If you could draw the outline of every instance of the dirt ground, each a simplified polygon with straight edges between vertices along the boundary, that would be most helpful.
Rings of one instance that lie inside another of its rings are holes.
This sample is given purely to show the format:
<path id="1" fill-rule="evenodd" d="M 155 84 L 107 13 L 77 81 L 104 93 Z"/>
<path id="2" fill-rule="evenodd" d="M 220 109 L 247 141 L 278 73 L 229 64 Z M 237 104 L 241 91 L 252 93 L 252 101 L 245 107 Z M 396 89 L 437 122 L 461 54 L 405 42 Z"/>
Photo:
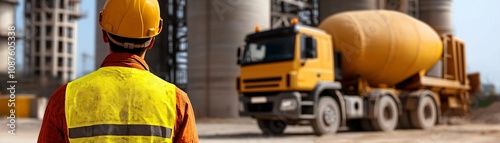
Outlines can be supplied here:
<path id="1" fill-rule="evenodd" d="M 495 102 L 486 108 L 484 108 L 478 109 L 473 112 L 473 116 L 471 117 L 470 121 L 480 123 L 496 124 L 500 124 L 500 102 Z"/>
<path id="2" fill-rule="evenodd" d="M 398 130 L 390 132 L 353 132 L 343 130 L 336 134 L 317 136 L 313 135 L 311 127 L 289 127 L 285 130 L 285 134 L 281 136 L 263 136 L 254 121 L 248 118 L 243 118 L 239 119 L 200 119 L 197 124 L 199 134 L 200 142 L 205 143 L 232 143 L 236 142 L 241 143 L 281 143 L 285 142 L 290 143 L 456 143 L 460 142 L 471 143 L 496 143 L 500 142 L 500 124 L 486 124 L 472 123 L 461 125 L 441 125 L 429 130 Z M 36 142 L 41 121 L 34 119 L 18 119 L 16 128 L 17 132 L 16 136 L 8 134 L 6 127 L 7 120 L 0 118 L 0 143 L 32 143 Z"/>
<path id="3" fill-rule="evenodd" d="M 210 119 L 212 120 L 203 120 L 199 121 L 198 129 L 201 142 L 214 143 L 231 143 L 235 142 L 248 143 L 280 143 L 284 142 L 291 143 L 456 143 L 460 142 L 469 143 L 496 143 L 500 142 L 500 124 L 498 125 L 472 123 L 460 125 L 441 125 L 429 130 L 418 130 L 414 129 L 410 130 L 398 130 L 390 132 L 354 132 L 343 129 L 336 134 L 325 135 L 321 136 L 316 136 L 312 134 L 312 128 L 305 126 L 297 126 L 287 127 L 283 136 L 263 136 L 257 126 L 255 122 L 249 119 L 241 119 L 237 122 Z"/>

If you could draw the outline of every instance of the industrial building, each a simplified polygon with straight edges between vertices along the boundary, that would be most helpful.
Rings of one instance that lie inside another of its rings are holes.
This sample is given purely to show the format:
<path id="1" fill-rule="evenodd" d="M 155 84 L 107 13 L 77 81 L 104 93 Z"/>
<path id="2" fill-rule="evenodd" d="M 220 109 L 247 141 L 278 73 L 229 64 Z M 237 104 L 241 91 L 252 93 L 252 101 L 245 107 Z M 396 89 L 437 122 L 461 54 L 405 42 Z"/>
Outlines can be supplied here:
<path id="1" fill-rule="evenodd" d="M 63 83 L 76 78 L 76 70 L 77 32 L 77 21 L 81 15 L 80 10 L 80 0 L 46 0 L 42 1 L 34 0 L 26 0 L 24 5 L 25 23 L 25 37 L 26 37 L 24 46 L 25 58 L 24 60 L 25 70 L 30 76 L 37 77 L 45 77 L 51 80 L 55 80 Z"/>
<path id="2" fill-rule="evenodd" d="M 0 22 L 0 27 L 2 27 L 2 29 L 0 29 L 0 45 L 2 45 L 0 48 L 0 55 L 2 55 L 2 57 L 7 57 L 8 53 L 7 44 L 8 46 L 8 32 L 9 32 L 7 28 L 11 26 L 15 26 L 15 8 L 18 4 L 18 0 L 0 0 Z M 0 74 L 3 78 L 8 76 L 3 76 L 7 74 L 8 61 L 6 59 L 0 61 Z"/>
<path id="3" fill-rule="evenodd" d="M 16 7 L 18 4 L 18 0 L 0 0 L 0 27 L 2 27 L 0 30 L 0 46 L 0 55 L 3 57 L 8 57 L 9 55 L 9 51 L 8 47 L 10 42 L 8 38 L 9 37 L 8 32 L 12 32 L 13 31 L 9 31 L 8 27 L 13 26 L 15 26 L 15 18 L 16 16 L 15 11 Z M 8 79 L 8 62 L 7 58 L 3 58 L 5 59 L 0 61 L 0 80 L 3 81 L 7 81 Z M 3 88 L 7 86 L 5 82 L 1 83 L 0 82 L 0 87 Z M 19 40 L 17 38 L 20 38 L 19 35 L 16 35 L 16 43 L 15 44 L 17 45 Z M 0 93 L 4 93 L 6 92 L 2 91 Z M 18 34 L 20 33 L 16 33 L 14 34 Z M 20 46 L 15 46 L 18 47 Z"/>
<path id="4" fill-rule="evenodd" d="M 377 9 L 386 9 L 399 11 L 419 19 L 428 24 L 440 34 L 450 34 L 454 32 L 451 26 L 451 0 L 254 0 L 250 1 L 236 0 L 170 0 L 166 1 L 160 1 L 162 16 L 166 21 L 164 25 L 164 30 L 159 36 L 154 48 L 148 54 L 146 59 L 153 73 L 179 86 L 187 92 L 193 104 L 197 117 L 238 117 L 238 95 L 236 91 L 236 78 L 239 73 L 239 69 L 236 63 L 236 55 L 237 47 L 244 45 L 244 36 L 254 31 L 254 26 L 258 25 L 263 29 L 276 28 L 290 25 L 289 21 L 293 18 L 298 18 L 302 25 L 317 26 L 321 20 L 335 13 L 352 10 Z M 103 49 L 108 50 L 107 45 L 102 42 L 101 29 L 96 22 L 96 69 L 107 54 Z M 97 1 L 97 10 L 103 9 L 104 1 Z"/>

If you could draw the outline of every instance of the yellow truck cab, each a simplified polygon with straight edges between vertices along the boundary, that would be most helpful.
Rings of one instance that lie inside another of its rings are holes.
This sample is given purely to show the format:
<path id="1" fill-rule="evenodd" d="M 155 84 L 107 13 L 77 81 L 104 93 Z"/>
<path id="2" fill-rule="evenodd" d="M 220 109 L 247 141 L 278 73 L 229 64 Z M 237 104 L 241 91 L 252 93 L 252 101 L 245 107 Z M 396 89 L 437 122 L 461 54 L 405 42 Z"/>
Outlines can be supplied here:
<path id="1" fill-rule="evenodd" d="M 241 80 L 245 86 L 240 87 L 239 90 L 245 92 L 285 91 L 309 91 L 313 89 L 317 82 L 322 81 L 328 81 L 330 82 L 334 80 L 333 71 L 332 49 L 329 41 L 331 37 L 324 32 L 310 27 L 296 25 L 296 26 L 256 33 L 247 37 L 247 44 L 241 60 L 241 77 L 246 78 Z"/>
<path id="2" fill-rule="evenodd" d="M 240 114 L 257 118 L 260 125 L 264 128 L 272 129 L 266 125 L 275 124 L 270 122 L 282 122 L 278 124 L 305 124 L 315 118 L 314 112 L 315 105 L 313 101 L 320 97 L 311 96 L 311 91 L 324 91 L 324 95 L 332 95 L 341 88 L 340 82 L 334 81 L 334 59 L 332 46 L 330 41 L 331 37 L 325 32 L 312 27 L 296 25 L 295 26 L 254 33 L 247 36 L 246 40 L 247 44 L 242 52 L 240 63 L 241 67 L 241 74 L 237 81 L 237 87 L 240 93 Z M 340 114 L 339 107 L 340 106 L 336 105 L 326 110 L 330 117 L 324 117 L 332 120 L 336 120 L 333 114 Z M 283 132 L 278 130 L 276 131 L 271 131 L 268 133 L 277 132 Z M 328 121 L 332 123 L 339 123 L 334 121 Z M 286 120 L 287 123 L 281 121 Z"/>

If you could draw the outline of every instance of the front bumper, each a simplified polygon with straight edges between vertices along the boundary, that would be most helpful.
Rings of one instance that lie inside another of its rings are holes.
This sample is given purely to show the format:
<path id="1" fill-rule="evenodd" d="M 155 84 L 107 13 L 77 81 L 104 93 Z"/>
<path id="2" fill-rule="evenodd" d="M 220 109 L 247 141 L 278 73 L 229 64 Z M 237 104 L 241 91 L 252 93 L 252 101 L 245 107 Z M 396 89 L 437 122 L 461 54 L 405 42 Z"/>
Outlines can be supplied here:
<path id="1" fill-rule="evenodd" d="M 255 118 L 264 119 L 301 119 L 301 96 L 299 92 L 293 91 L 295 92 L 281 92 L 276 95 L 267 95 L 263 94 L 262 96 L 247 96 L 241 95 L 239 99 L 240 103 L 240 116 L 250 116 Z M 282 101 L 286 101 L 296 100 L 295 104 L 296 108 L 287 110 L 282 110 Z"/>

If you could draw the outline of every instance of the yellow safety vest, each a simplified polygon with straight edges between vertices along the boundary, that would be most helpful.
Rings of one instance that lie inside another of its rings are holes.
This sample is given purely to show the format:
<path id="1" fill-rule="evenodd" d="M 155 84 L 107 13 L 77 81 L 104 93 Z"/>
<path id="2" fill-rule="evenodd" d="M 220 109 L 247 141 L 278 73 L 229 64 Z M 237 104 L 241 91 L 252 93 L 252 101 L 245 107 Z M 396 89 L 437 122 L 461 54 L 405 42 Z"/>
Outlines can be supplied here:
<path id="1" fill-rule="evenodd" d="M 66 88 L 65 107 L 66 119 L 69 141 L 79 143 L 118 143 L 127 142 L 142 143 L 146 142 L 151 143 L 172 143 L 173 130 L 176 119 L 176 86 L 159 78 L 148 71 L 132 68 L 116 67 L 103 67 L 87 75 L 69 83 Z"/>

